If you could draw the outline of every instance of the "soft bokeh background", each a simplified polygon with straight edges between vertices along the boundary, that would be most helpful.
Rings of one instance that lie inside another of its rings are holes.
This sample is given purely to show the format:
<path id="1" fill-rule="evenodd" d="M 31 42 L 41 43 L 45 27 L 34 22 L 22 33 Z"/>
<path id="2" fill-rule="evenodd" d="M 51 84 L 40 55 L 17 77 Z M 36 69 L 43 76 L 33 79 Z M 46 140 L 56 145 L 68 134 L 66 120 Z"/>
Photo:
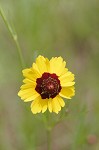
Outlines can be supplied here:
<path id="1" fill-rule="evenodd" d="M 15 0 L 0 0 L 0 4 L 1 4 L 6 14 L 7 18 L 11 24 L 13 23 L 18 34 L 19 40 L 27 67 L 30 67 L 32 63 L 39 54 L 41 54 L 49 58 L 49 59 L 53 56 L 62 56 L 67 62 L 67 67 L 75 74 L 76 78 L 76 95 L 71 101 L 68 112 L 68 116 L 66 120 L 60 123 L 53 129 L 52 134 L 52 150 L 99 150 L 99 0 Z M 46 133 L 44 127 L 43 122 L 39 120 L 31 113 L 30 108 L 30 103 L 23 103 L 17 95 L 19 88 L 22 83 L 22 75 L 21 70 L 22 70 L 17 51 L 15 44 L 8 31 L 0 15 L 0 150 L 46 150 Z"/>

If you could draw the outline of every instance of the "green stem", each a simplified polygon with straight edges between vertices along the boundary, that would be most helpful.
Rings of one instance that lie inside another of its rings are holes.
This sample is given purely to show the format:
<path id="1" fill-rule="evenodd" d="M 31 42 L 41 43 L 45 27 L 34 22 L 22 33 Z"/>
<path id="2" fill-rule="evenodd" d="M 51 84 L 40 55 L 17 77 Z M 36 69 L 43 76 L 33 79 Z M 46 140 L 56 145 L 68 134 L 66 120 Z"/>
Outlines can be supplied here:
<path id="1" fill-rule="evenodd" d="M 50 124 L 50 119 L 48 110 L 43 116 L 43 120 L 45 125 L 47 136 L 47 150 L 51 150 L 51 134 L 52 128 Z"/>
<path id="2" fill-rule="evenodd" d="M 50 150 L 51 150 L 51 132 L 50 119 L 49 112 L 47 110 L 47 149 Z"/>
<path id="3" fill-rule="evenodd" d="M 13 30 L 11 26 L 7 20 L 7 19 L 3 10 L 0 5 L 0 14 L 5 24 L 13 39 L 16 45 L 19 57 L 22 68 L 26 67 L 25 66 L 25 65 L 22 53 L 18 40 L 18 38 L 17 33 Z"/>
<path id="4" fill-rule="evenodd" d="M 47 150 L 51 150 L 51 130 L 49 129 L 47 129 Z"/>

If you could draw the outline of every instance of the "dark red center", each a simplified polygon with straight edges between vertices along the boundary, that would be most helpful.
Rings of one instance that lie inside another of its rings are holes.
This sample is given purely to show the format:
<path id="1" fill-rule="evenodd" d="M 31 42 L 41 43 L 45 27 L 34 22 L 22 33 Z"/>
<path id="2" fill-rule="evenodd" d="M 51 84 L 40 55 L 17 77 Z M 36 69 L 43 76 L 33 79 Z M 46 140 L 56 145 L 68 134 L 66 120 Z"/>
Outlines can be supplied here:
<path id="1" fill-rule="evenodd" d="M 46 72 L 44 73 L 43 73 L 41 78 L 37 78 L 36 82 L 37 84 L 35 90 L 41 95 L 42 99 L 44 99 L 49 98 L 47 99 L 52 98 L 56 97 L 57 94 L 58 96 L 58 94 L 61 90 L 60 80 L 59 80 L 57 75 L 53 73 L 54 74 L 51 74 Z"/>

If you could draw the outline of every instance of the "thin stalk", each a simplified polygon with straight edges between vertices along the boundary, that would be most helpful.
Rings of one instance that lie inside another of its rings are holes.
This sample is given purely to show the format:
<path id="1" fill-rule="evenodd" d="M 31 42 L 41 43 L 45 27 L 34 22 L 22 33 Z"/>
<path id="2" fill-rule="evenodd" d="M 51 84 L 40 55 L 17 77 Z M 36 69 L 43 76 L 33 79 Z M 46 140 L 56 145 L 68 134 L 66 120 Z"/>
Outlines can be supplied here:
<path id="1" fill-rule="evenodd" d="M 45 125 L 47 137 L 47 150 L 51 150 L 51 134 L 52 128 L 50 124 L 50 119 L 48 110 L 43 116 L 43 120 Z"/>
<path id="2" fill-rule="evenodd" d="M 47 110 L 47 149 L 50 150 L 51 150 L 51 132 L 50 119 L 49 112 Z"/>
<path id="3" fill-rule="evenodd" d="M 0 14 L 6 26 L 14 41 L 16 45 L 19 57 L 22 68 L 26 67 L 25 66 L 24 59 L 23 58 L 22 51 L 19 44 L 18 39 L 17 33 L 13 30 L 11 26 L 7 20 L 6 16 L 2 8 L 1 7 L 0 5 Z"/>
<path id="4" fill-rule="evenodd" d="M 47 150 L 51 150 L 51 130 L 49 129 L 47 129 Z"/>

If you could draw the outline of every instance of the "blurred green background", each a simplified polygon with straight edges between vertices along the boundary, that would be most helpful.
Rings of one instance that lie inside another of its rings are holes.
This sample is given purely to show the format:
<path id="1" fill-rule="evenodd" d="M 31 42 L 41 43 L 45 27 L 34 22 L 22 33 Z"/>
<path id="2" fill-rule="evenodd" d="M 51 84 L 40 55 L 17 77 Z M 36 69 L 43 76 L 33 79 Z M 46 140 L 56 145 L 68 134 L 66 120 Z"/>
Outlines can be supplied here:
<path id="1" fill-rule="evenodd" d="M 39 54 L 43 55 L 49 59 L 53 56 L 62 56 L 67 62 L 67 67 L 75 74 L 76 80 L 76 94 L 71 101 L 68 111 L 68 116 L 66 120 L 58 124 L 52 131 L 52 150 L 99 150 L 99 0 L 16 0 L 0 0 L 0 3 L 6 14 L 7 18 L 11 24 L 13 23 L 17 32 L 19 39 L 20 46 L 21 46 L 25 61 L 27 67 L 30 67 L 32 63 Z M 46 145 L 46 133 L 44 127 L 43 122 L 38 119 L 41 115 L 37 115 L 37 118 L 31 113 L 30 108 L 30 103 L 25 103 L 21 101 L 17 94 L 22 83 L 22 70 L 17 51 L 16 46 L 3 21 L 0 15 L 0 150 L 47 150 Z M 53 113 L 52 116 L 57 117 Z"/>

